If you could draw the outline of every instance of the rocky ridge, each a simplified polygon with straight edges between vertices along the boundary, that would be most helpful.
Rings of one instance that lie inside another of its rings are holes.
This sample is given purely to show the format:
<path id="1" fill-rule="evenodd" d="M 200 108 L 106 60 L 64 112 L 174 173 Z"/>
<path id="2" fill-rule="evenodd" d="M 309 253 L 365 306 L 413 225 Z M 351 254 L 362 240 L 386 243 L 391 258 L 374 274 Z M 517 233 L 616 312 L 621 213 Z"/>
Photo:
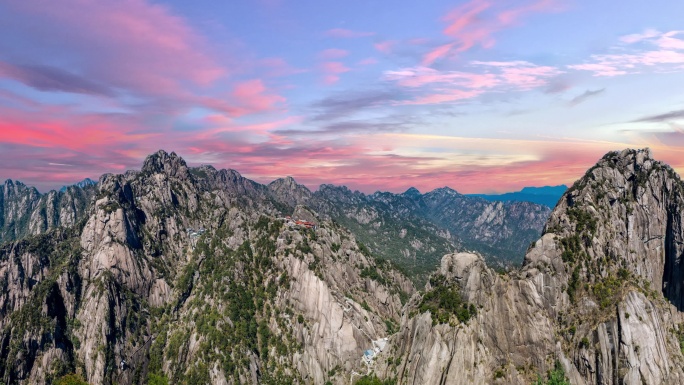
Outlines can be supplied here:
<path id="1" fill-rule="evenodd" d="M 217 170 L 209 166 L 190 168 L 179 156 L 161 151 L 148 157 L 140 171 L 103 175 L 81 221 L 2 245 L 0 255 L 0 374 L 6 384 L 49 383 L 65 373 L 78 372 L 92 384 L 182 383 L 193 384 L 276 383 L 346 383 L 369 371 L 390 382 L 441 384 L 497 383 L 529 384 L 548 371 L 560 368 L 573 384 L 651 384 L 684 382 L 682 272 L 684 186 L 672 168 L 654 160 L 647 149 L 609 153 L 567 191 L 546 222 L 543 234 L 527 251 L 522 268 L 503 274 L 489 267 L 482 256 L 468 252 L 447 253 L 422 294 L 417 296 L 411 282 L 388 261 L 374 258 L 380 246 L 356 240 L 362 236 L 393 236 L 411 243 L 411 231 L 390 233 L 388 224 L 408 220 L 440 241 L 454 236 L 434 223 L 466 215 L 461 195 L 447 188 L 424 194 L 412 189 L 403 194 L 378 193 L 367 195 L 328 185 L 313 193 L 289 178 L 264 186 L 243 177 L 235 170 Z M 494 243 L 482 226 L 497 226 L 492 234 L 512 226 L 506 219 L 536 221 L 544 212 L 486 202 L 475 211 L 480 219 L 460 230 Z M 368 368 L 359 358 L 384 337 L 390 337 L 385 348 Z M 311 228 L 293 225 L 284 216 L 292 213 L 316 224 Z M 352 226 L 334 218 L 348 218 Z"/>
<path id="2" fill-rule="evenodd" d="M 156 381 L 187 384 L 280 383 L 288 379 L 298 383 L 346 383 L 353 370 L 362 370 L 360 358 L 365 349 L 397 327 L 403 302 L 414 292 L 413 284 L 386 262 L 378 262 L 359 247 L 352 234 L 331 222 L 321 221 L 316 229 L 289 227 L 266 187 L 250 181 L 232 170 L 216 170 L 210 167 L 190 168 L 179 156 L 161 151 L 147 158 L 141 170 L 102 177 L 87 215 L 75 225 L 6 244 L 0 250 L 0 281 L 5 289 L 0 297 L 0 375 L 7 384 L 50 383 L 65 373 L 77 372 L 92 384 L 136 384 Z"/>
<path id="3" fill-rule="evenodd" d="M 684 206 L 684 190 L 681 180 L 669 166 L 653 160 L 649 150 L 626 150 L 607 154 L 567 191 L 551 215 L 542 237 L 528 251 L 521 270 L 500 276 L 487 267 L 481 257 L 466 253 L 446 255 L 443 259 L 439 274 L 460 291 L 463 300 L 477 306 L 477 314 L 465 323 L 436 324 L 430 312 L 420 314 L 419 299 L 414 298 L 402 318 L 401 331 L 390 339 L 390 348 L 382 354 L 393 358 L 375 369 L 381 377 L 395 380 L 399 383 L 460 384 L 476 383 L 527 384 L 548 371 L 559 367 L 573 384 L 667 384 L 684 383 L 682 337 L 684 328 L 681 308 L 682 210 Z"/>
<path id="4" fill-rule="evenodd" d="M 95 191 L 94 185 L 87 184 L 64 187 L 63 191 L 51 191 L 45 194 L 40 194 L 37 189 L 27 186 L 20 182 L 7 180 L 0 187 L 0 243 L 22 238 L 26 236 L 41 234 L 58 227 L 68 227 L 73 226 L 86 215 L 89 205 Z"/>
<path id="5" fill-rule="evenodd" d="M 290 178 L 283 178 L 270 183 L 269 188 L 278 199 L 291 205 L 303 204 L 313 208 L 322 216 L 335 221 L 352 230 L 363 243 L 374 253 L 397 264 L 413 274 L 426 275 L 439 265 L 440 258 L 446 253 L 464 249 L 476 251 L 485 256 L 489 262 L 505 266 L 516 264 L 521 260 L 529 244 L 538 238 L 551 210 L 544 206 L 528 202 L 490 202 L 481 198 L 463 195 L 450 188 L 442 188 L 423 194 L 413 187 L 403 194 L 379 192 L 369 195 L 352 191 L 343 186 L 323 185 L 314 193 Z"/>

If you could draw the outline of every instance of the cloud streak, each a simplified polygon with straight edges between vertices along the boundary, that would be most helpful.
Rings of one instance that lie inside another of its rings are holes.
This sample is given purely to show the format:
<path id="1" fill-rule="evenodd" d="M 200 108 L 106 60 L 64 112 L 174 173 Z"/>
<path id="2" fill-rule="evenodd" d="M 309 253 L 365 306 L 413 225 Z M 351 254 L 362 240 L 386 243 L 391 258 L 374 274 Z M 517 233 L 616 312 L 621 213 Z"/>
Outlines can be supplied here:
<path id="1" fill-rule="evenodd" d="M 605 92 L 605 88 L 601 88 L 603 89 L 591 90 L 587 90 L 581 94 L 576 96 L 570 100 L 569 105 L 571 106 L 575 106 L 582 103 L 591 98 L 595 97 L 604 93 Z"/>
<path id="2" fill-rule="evenodd" d="M 139 94 L 154 95 L 183 92 L 185 83 L 197 86 L 207 86 L 226 75 L 227 71 L 210 52 L 207 41 L 198 34 L 181 18 L 162 5 L 153 5 L 141 0 L 116 1 L 108 0 L 66 0 L 58 4 L 42 0 L 11 0 L 5 4 L 13 13 L 14 19 L 6 23 L 6 32 L 13 29 L 16 36 L 31 38 L 30 52 L 36 55 L 60 51 L 71 54 L 81 78 L 99 79 L 111 88 L 118 88 Z M 52 69 L 47 74 L 64 79 L 64 71 Z M 9 44 L 12 50 L 26 49 L 18 46 L 25 42 L 19 39 L 13 44 Z M 31 24 L 40 24 L 41 28 L 26 28 L 26 20 L 32 20 Z M 79 80 L 72 86 L 78 90 Z M 32 73 L 35 77 L 38 73 L 34 67 Z M 23 78 L 31 78 L 25 72 Z M 45 67 L 41 73 L 46 74 Z M 78 80 L 72 76 L 71 80 Z"/>
<path id="3" fill-rule="evenodd" d="M 114 96 L 114 91 L 103 85 L 85 78 L 55 67 L 39 65 L 14 65 L 0 61 L 0 77 L 10 78 L 41 91 L 53 91 L 105 96 Z"/>
<path id="4" fill-rule="evenodd" d="M 672 31 L 664 33 L 653 30 L 648 30 L 643 33 L 623 36 L 620 40 L 627 46 L 614 49 L 620 53 L 590 55 L 590 60 L 584 63 L 568 65 L 567 68 L 575 70 L 592 72 L 595 77 L 611 77 L 650 71 L 660 72 L 669 71 L 675 71 L 680 72 L 684 71 L 684 39 L 678 38 L 684 31 Z"/>
<path id="5" fill-rule="evenodd" d="M 489 62 L 473 61 L 472 65 L 481 69 L 484 72 L 440 71 L 427 67 L 406 68 L 394 71 L 386 71 L 384 76 L 386 80 L 394 81 L 400 86 L 418 90 L 421 95 L 412 100 L 403 102 L 403 104 L 438 104 L 474 98 L 487 92 L 516 91 L 529 90 L 547 85 L 551 79 L 563 73 L 563 71 L 551 66 L 539 66 L 525 61 L 497 62 Z"/>
<path id="6" fill-rule="evenodd" d="M 506 1 L 472 0 L 448 12 L 442 19 L 447 24 L 443 31 L 444 35 L 450 38 L 451 42 L 437 47 L 425 54 L 422 61 L 422 66 L 429 66 L 438 60 L 453 54 L 467 51 L 478 46 L 487 49 L 493 47 L 496 41 L 494 36 L 499 32 L 518 23 L 529 14 L 554 11 L 558 9 L 556 2 L 549 0 L 541 0 L 525 3 Z"/>
<path id="7" fill-rule="evenodd" d="M 674 110 L 676 111 L 671 111 L 667 113 L 660 114 L 643 117 L 632 121 L 634 123 L 657 123 L 670 121 L 675 120 L 684 119 L 684 110 Z"/>

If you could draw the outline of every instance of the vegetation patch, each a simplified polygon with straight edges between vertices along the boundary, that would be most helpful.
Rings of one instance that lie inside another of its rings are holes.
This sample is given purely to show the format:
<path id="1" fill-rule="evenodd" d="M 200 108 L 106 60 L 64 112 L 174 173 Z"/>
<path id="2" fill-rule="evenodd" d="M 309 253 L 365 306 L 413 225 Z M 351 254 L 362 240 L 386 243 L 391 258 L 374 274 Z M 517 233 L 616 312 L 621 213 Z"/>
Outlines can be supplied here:
<path id="1" fill-rule="evenodd" d="M 537 381 L 533 385 L 570 385 L 570 382 L 566 376 L 564 371 L 559 361 L 557 359 L 552 370 L 548 371 L 547 375 L 545 379 L 539 374 Z"/>
<path id="2" fill-rule="evenodd" d="M 422 313 L 430 311 L 433 320 L 433 324 L 451 323 L 454 318 L 460 323 L 465 323 L 471 318 L 476 315 L 476 308 L 474 304 L 469 304 L 463 300 L 458 287 L 454 284 L 448 284 L 444 275 L 436 275 L 430 278 L 430 283 L 433 289 L 424 294 L 418 309 Z"/>
<path id="3" fill-rule="evenodd" d="M 359 385 L 394 385 L 397 383 L 396 379 L 391 379 L 381 380 L 375 375 L 367 375 L 362 377 L 354 384 Z"/>

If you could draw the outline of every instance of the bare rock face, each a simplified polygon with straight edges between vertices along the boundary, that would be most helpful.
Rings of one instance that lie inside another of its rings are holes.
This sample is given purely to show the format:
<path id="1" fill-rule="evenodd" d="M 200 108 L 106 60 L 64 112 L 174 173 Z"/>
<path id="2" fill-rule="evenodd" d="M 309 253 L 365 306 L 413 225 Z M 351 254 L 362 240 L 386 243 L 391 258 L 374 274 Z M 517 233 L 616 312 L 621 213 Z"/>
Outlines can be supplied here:
<path id="1" fill-rule="evenodd" d="M 452 189 L 446 187 L 437 189 L 420 197 L 421 205 L 425 207 L 425 216 L 460 239 L 468 249 L 477 251 L 497 260 L 510 261 L 515 260 L 515 254 L 522 256 L 530 243 L 538 238 L 542 228 L 550 213 L 548 207 L 528 202 L 491 202 L 481 198 L 462 195 Z"/>
<path id="2" fill-rule="evenodd" d="M 244 178 L 237 171 L 188 166 L 179 156 L 161 151 L 147 158 L 141 170 L 102 177 L 91 195 L 78 193 L 79 186 L 43 195 L 9 182 L 2 190 L 2 220 L 26 230 L 6 230 L 7 238 L 27 238 L 0 245 L 0 376 L 8 384 L 51 383 L 62 374 L 78 372 L 92 384 L 137 384 L 151 382 L 221 384 L 289 382 L 345 384 L 368 372 L 402 384 L 528 384 L 558 366 L 573 384 L 641 384 L 684 383 L 684 359 L 679 341 L 684 340 L 682 214 L 684 187 L 673 169 L 652 159 L 649 150 L 609 153 L 565 194 L 546 222 L 544 234 L 528 248 L 522 268 L 505 274 L 488 267 L 480 253 L 446 252 L 422 294 L 417 295 L 412 283 L 389 262 L 372 257 L 378 244 L 403 246 L 392 252 L 412 251 L 408 258 L 435 253 L 451 231 L 430 237 L 418 236 L 420 231 L 445 231 L 416 212 L 440 212 L 440 218 L 458 217 L 462 195 L 446 188 L 425 195 L 413 190 L 403 194 L 378 193 L 368 196 L 330 185 L 313 194 L 289 178 L 264 186 Z M 548 214 L 519 206 L 486 201 L 473 215 L 471 231 L 482 230 L 479 239 L 495 242 L 497 231 L 513 233 L 512 216 L 531 223 Z M 383 242 L 363 245 L 360 236 L 337 224 L 334 217 L 364 236 L 381 236 Z M 294 224 L 281 218 L 293 212 L 316 227 Z M 365 351 L 383 346 L 368 366 L 361 359 Z M 76 204 L 90 195 L 89 204 Z"/>
<path id="3" fill-rule="evenodd" d="M 538 237 L 550 213 L 549 207 L 526 202 L 490 202 L 480 198 L 463 195 L 449 188 L 442 188 L 423 194 L 413 188 L 402 194 L 379 192 L 367 195 L 343 186 L 322 185 L 313 193 L 305 186 L 297 184 L 292 177 L 277 179 L 268 185 L 269 192 L 276 200 L 293 208 L 303 205 L 314 210 L 321 218 L 333 220 L 351 229 L 362 243 L 376 255 L 389 260 L 414 273 L 416 282 L 423 282 L 429 273 L 438 267 L 441 256 L 451 251 L 464 249 L 479 251 L 489 260 L 505 265 L 521 261 L 527 246 Z"/>
<path id="4" fill-rule="evenodd" d="M 652 159 L 649 150 L 626 150 L 619 153 L 609 153 L 565 194 L 551 215 L 542 238 L 529 248 L 521 270 L 502 275 L 487 268 L 478 256 L 466 253 L 445 255 L 439 273 L 460 289 L 463 300 L 477 305 L 477 315 L 460 324 L 438 324 L 426 313 L 417 313 L 420 303 L 417 299 L 409 305 L 415 310 L 405 313 L 400 333 L 392 338 L 388 355 L 401 357 L 401 365 L 380 365 L 377 372 L 386 378 L 395 378 L 400 383 L 453 384 L 476 383 L 526 384 L 553 368 L 553 362 L 557 360 L 572 384 L 655 384 L 684 382 L 683 358 L 679 340 L 683 317 L 681 284 L 683 187 L 679 178 L 670 167 Z"/>
<path id="5" fill-rule="evenodd" d="M 53 229 L 46 234 L 3 245 L 0 249 L 0 281 L 4 289 L 0 296 L 0 375 L 7 384 L 50 383 L 62 374 L 78 372 L 91 384 L 139 384 L 155 378 L 174 383 L 259 383 L 288 379 L 297 383 L 347 383 L 353 371 L 363 371 L 362 353 L 390 333 L 389 325 L 399 325 L 403 301 L 415 292 L 412 283 L 387 262 L 377 262 L 345 228 L 318 218 L 312 210 L 301 205 L 295 209 L 318 225 L 314 228 L 288 225 L 282 218 L 284 204 L 266 186 L 250 181 L 233 170 L 219 170 L 206 166 L 191 169 L 179 156 L 161 151 L 146 158 L 142 171 L 101 177 L 84 220 L 63 210 L 53 214 L 77 222 L 74 227 Z M 67 193 L 49 193 L 47 197 L 61 196 L 67 202 Z M 12 211 L 11 218 L 18 212 L 36 212 L 26 209 Z"/>
<path id="6" fill-rule="evenodd" d="M 41 234 L 61 226 L 69 227 L 75 225 L 87 216 L 89 207 L 96 188 L 90 183 L 66 187 L 59 191 L 51 191 L 45 194 L 40 194 L 35 188 L 27 186 L 17 181 L 8 180 L 0 186 L 0 243 L 20 239 L 28 236 Z"/>
<path id="7" fill-rule="evenodd" d="M 278 200 L 287 204 L 292 207 L 302 204 L 307 204 L 310 199 L 311 199 L 312 195 L 311 191 L 303 185 L 299 185 L 292 177 L 287 177 L 275 180 L 268 185 L 268 189 L 278 198 Z"/>

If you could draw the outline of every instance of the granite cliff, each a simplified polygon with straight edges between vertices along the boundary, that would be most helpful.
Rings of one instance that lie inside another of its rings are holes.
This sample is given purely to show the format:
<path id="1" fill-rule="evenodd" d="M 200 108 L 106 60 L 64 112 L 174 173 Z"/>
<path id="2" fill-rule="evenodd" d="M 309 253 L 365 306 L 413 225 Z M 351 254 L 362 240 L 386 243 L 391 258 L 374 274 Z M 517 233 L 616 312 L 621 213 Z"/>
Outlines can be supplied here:
<path id="1" fill-rule="evenodd" d="M 58 191 L 51 191 L 45 194 L 40 194 L 34 187 L 29 187 L 18 181 L 7 180 L 4 184 L 0 185 L 0 243 L 2 243 L 24 237 L 44 233 L 49 230 L 59 227 L 69 227 L 74 225 L 85 216 L 89 205 L 95 191 L 94 183 L 83 183 L 72 186 L 67 186 Z"/>
<path id="2" fill-rule="evenodd" d="M 9 181 L 3 191 L 3 217 L 20 224 L 0 248 L 0 375 L 6 384 L 50 384 L 67 373 L 77 373 L 92 384 L 128 384 L 347 383 L 362 378 L 401 384 L 530 384 L 553 372 L 576 384 L 639 384 L 684 383 L 684 303 L 683 230 L 684 184 L 670 167 L 653 159 L 648 149 L 608 153 L 565 193 L 551 214 L 534 205 L 467 200 L 452 189 L 439 189 L 423 195 L 414 188 L 403 194 L 378 193 L 367 195 L 328 185 L 313 193 L 288 177 L 263 186 L 231 170 L 189 166 L 179 156 L 161 151 L 146 158 L 141 170 L 102 176 L 96 186 L 73 186 L 62 192 L 41 193 Z M 521 247 L 517 238 L 548 215 L 542 236 L 528 247 L 521 267 L 503 274 L 466 246 L 475 241 L 501 249 L 500 238 Z M 444 256 L 422 292 L 381 252 L 383 245 L 400 249 L 413 246 L 413 259 L 444 249 Z M 20 220 L 34 216 L 60 221 Z"/>
<path id="3" fill-rule="evenodd" d="M 543 235 L 528 251 L 521 269 L 504 275 L 493 272 L 478 255 L 466 253 L 445 255 L 438 275 L 460 292 L 463 302 L 474 304 L 477 314 L 464 322 L 435 322 L 434 311 L 423 312 L 418 299 L 414 299 L 402 318 L 400 332 L 392 337 L 386 355 L 393 359 L 377 361 L 400 363 L 379 365 L 377 373 L 400 383 L 459 384 L 478 383 L 529 384 L 550 371 L 562 371 L 572 384 L 684 384 L 682 345 L 682 283 L 681 266 L 683 254 L 682 210 L 684 206 L 684 190 L 681 180 L 669 166 L 653 160 L 649 150 L 627 150 L 607 154 L 565 193 L 548 220 Z M 427 286 L 427 294 L 437 289 Z"/>
<path id="4" fill-rule="evenodd" d="M 160 152 L 147 158 L 141 170 L 119 175 L 103 175 L 86 214 L 78 223 L 5 244 L 0 250 L 0 280 L 4 289 L 0 295 L 0 375 L 6 384 L 50 383 L 66 373 L 77 373 L 93 384 L 184 383 L 190 384 L 275 383 L 291 381 L 301 383 L 346 383 L 353 370 L 362 370 L 361 356 L 375 341 L 387 336 L 398 323 L 403 302 L 415 291 L 410 281 L 386 262 L 377 261 L 357 245 L 353 234 L 333 223 L 322 221 L 312 228 L 289 224 L 280 211 L 285 203 L 275 202 L 265 186 L 249 181 L 235 171 L 188 167 L 178 155 Z"/>

